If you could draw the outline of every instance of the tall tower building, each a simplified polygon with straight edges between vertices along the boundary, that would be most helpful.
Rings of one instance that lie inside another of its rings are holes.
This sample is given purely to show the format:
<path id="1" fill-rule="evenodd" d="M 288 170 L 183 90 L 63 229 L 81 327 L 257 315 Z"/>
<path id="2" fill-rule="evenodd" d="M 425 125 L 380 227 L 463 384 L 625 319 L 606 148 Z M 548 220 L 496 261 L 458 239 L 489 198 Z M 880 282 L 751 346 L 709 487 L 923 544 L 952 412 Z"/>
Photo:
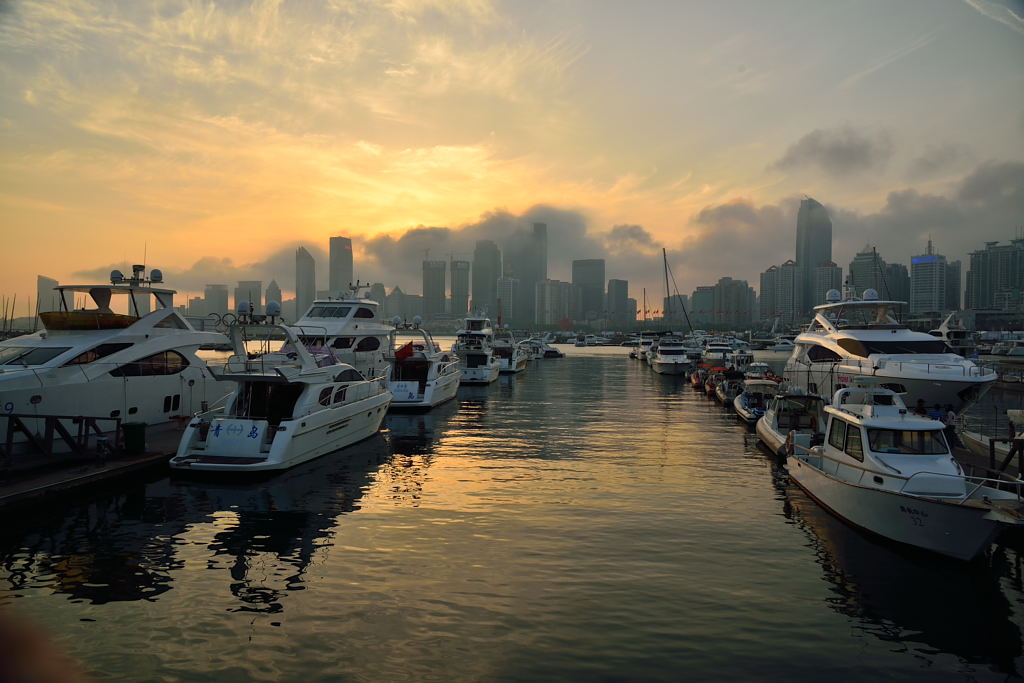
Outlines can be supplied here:
<path id="1" fill-rule="evenodd" d="M 775 303 L 776 313 L 786 325 L 802 324 L 809 316 L 805 312 L 806 308 L 802 299 L 803 293 L 802 283 L 804 283 L 803 268 L 797 263 L 792 260 L 788 260 L 779 267 L 776 274 Z"/>
<path id="2" fill-rule="evenodd" d="M 884 280 L 883 276 L 886 266 L 884 261 L 871 246 L 867 245 L 862 251 L 856 254 L 849 266 L 849 283 L 857 297 L 861 297 L 866 289 L 875 289 L 881 296 L 885 296 Z"/>
<path id="3" fill-rule="evenodd" d="M 946 283 L 947 265 L 945 256 L 934 252 L 930 238 L 925 253 L 912 258 L 911 273 L 911 286 L 910 313 L 915 314 L 929 312 L 940 312 L 944 310 L 946 298 Z"/>
<path id="4" fill-rule="evenodd" d="M 516 278 L 505 276 L 498 279 L 496 283 L 497 297 L 495 312 L 496 320 L 503 324 L 514 324 L 520 322 L 522 314 L 516 307 L 516 303 L 520 300 L 519 290 L 521 282 Z"/>
<path id="5" fill-rule="evenodd" d="M 520 321 L 533 322 L 535 313 L 535 291 L 537 283 L 547 279 L 547 226 L 543 223 L 534 223 L 525 240 L 520 240 L 506 245 L 504 269 L 504 273 L 519 280 L 519 299 L 515 306 L 520 312 Z"/>
<path id="6" fill-rule="evenodd" d="M 574 316 L 581 320 L 604 318 L 604 308 L 605 259 L 585 259 L 572 261 L 572 284 L 580 289 L 580 309 Z"/>
<path id="7" fill-rule="evenodd" d="M 884 269 L 884 280 L 878 294 L 883 298 L 898 301 L 909 302 L 911 297 L 911 292 L 910 275 L 906 266 L 900 263 L 887 263 Z"/>
<path id="8" fill-rule="evenodd" d="M 279 286 L 273 278 L 268 285 L 266 291 L 264 301 L 265 306 L 271 302 L 282 303 L 282 294 Z"/>
<path id="9" fill-rule="evenodd" d="M 607 305 L 607 318 L 615 323 L 620 324 L 633 321 L 628 320 L 628 281 L 619 279 L 608 279 L 606 299 Z"/>
<path id="10" fill-rule="evenodd" d="M 257 314 L 261 314 L 263 310 L 261 303 L 263 286 L 261 281 L 239 281 L 234 293 L 234 306 L 236 311 L 240 302 L 249 302 L 252 307 L 252 313 Z"/>
<path id="11" fill-rule="evenodd" d="M 761 319 L 774 322 L 774 318 L 778 315 L 777 310 L 777 306 L 775 297 L 778 277 L 778 267 L 773 265 L 760 274 L 760 290 L 759 311 Z"/>
<path id="12" fill-rule="evenodd" d="M 497 289 L 497 282 L 502 273 L 502 260 L 501 253 L 496 243 L 490 240 L 481 240 L 476 243 L 471 271 L 472 291 L 472 306 L 474 311 L 482 313 L 496 314 Z"/>
<path id="13" fill-rule="evenodd" d="M 295 286 L 296 298 L 296 319 L 304 314 L 312 304 L 316 295 L 316 267 L 315 260 L 308 250 L 301 246 L 296 249 L 296 263 L 295 268 L 296 282 Z"/>
<path id="14" fill-rule="evenodd" d="M 957 311 L 961 310 L 961 295 L 962 291 L 961 262 L 957 260 L 946 263 L 946 289 L 944 310 L 953 311 Z"/>
<path id="15" fill-rule="evenodd" d="M 470 262 L 463 260 L 453 260 L 450 265 L 451 269 L 451 300 L 450 311 L 452 315 L 460 317 L 465 316 L 468 310 L 470 287 Z"/>
<path id="16" fill-rule="evenodd" d="M 692 292 L 691 299 L 691 308 L 690 317 L 691 323 L 705 325 L 714 323 L 714 286 L 699 286 Z"/>
<path id="17" fill-rule="evenodd" d="M 347 237 L 338 236 L 330 238 L 329 243 L 330 260 L 329 267 L 329 288 L 331 295 L 336 297 L 340 294 L 348 291 L 350 284 L 354 283 L 352 244 L 351 239 Z"/>
<path id="18" fill-rule="evenodd" d="M 571 283 L 554 280 L 544 280 L 536 285 L 536 323 L 542 325 L 557 325 L 563 320 L 569 318 L 571 314 L 571 308 L 573 287 Z"/>
<path id="19" fill-rule="evenodd" d="M 219 315 L 222 315 L 228 312 L 228 289 L 227 285 L 221 284 L 206 284 L 204 291 L 204 299 L 205 309 L 207 314 L 215 313 Z"/>
<path id="20" fill-rule="evenodd" d="M 985 242 L 985 249 L 969 253 L 970 262 L 967 274 L 965 309 L 988 309 L 1005 310 L 1013 301 L 1021 299 L 1024 294 L 1024 239 L 1013 239 L 1009 245 L 1000 245 L 995 241 Z"/>
<path id="21" fill-rule="evenodd" d="M 825 303 L 816 296 L 815 268 L 821 264 L 832 261 L 832 223 L 825 207 L 810 197 L 801 201 L 797 219 L 796 262 L 802 269 L 802 285 L 801 300 L 808 312 L 816 305 Z"/>
<path id="22" fill-rule="evenodd" d="M 828 291 L 834 289 L 842 293 L 843 282 L 842 279 L 842 268 L 833 262 L 828 261 L 820 264 L 814 269 L 815 284 L 813 297 L 813 301 L 819 302 L 815 304 L 815 306 L 825 302 L 825 296 Z M 811 309 L 813 312 L 813 305 Z"/>
<path id="23" fill-rule="evenodd" d="M 423 306 L 423 319 L 430 320 L 444 313 L 445 309 L 446 269 L 446 262 L 442 260 L 427 260 L 422 262 Z"/>

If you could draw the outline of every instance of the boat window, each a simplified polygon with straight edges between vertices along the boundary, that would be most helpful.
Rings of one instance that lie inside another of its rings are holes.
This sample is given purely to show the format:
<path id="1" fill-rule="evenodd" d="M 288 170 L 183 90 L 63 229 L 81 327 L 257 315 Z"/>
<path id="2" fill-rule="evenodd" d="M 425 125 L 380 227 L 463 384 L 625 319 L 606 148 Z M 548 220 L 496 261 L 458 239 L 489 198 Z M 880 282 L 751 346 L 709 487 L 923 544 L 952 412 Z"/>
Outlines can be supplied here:
<path id="1" fill-rule="evenodd" d="M 860 357 L 867 357 L 868 353 L 864 345 L 859 340 L 853 339 L 846 338 L 837 340 L 837 344 L 844 350 L 852 355 Z"/>
<path id="2" fill-rule="evenodd" d="M 380 348 L 380 340 L 376 337 L 365 337 L 360 339 L 356 346 L 355 351 L 360 352 L 374 351 Z"/>
<path id="3" fill-rule="evenodd" d="M 938 354 L 953 353 L 946 343 L 940 339 L 930 340 L 882 341 L 874 341 L 847 339 L 841 339 L 837 341 L 841 347 L 853 354 L 862 357 L 866 357 L 871 354 Z"/>
<path id="4" fill-rule="evenodd" d="M 173 350 L 167 350 L 123 365 L 110 371 L 110 375 L 116 377 L 125 377 L 171 375 L 177 374 L 183 371 L 189 364 L 188 360 L 181 354 Z"/>
<path id="5" fill-rule="evenodd" d="M 332 348 L 339 349 L 346 349 L 351 348 L 354 341 L 354 337 L 337 337 L 331 344 Z"/>
<path id="6" fill-rule="evenodd" d="M 71 365 L 82 365 L 90 363 L 132 346 L 132 343 L 109 343 L 101 344 L 80 354 L 63 365 Z"/>
<path id="7" fill-rule="evenodd" d="M 312 306 L 306 317 L 317 318 L 343 318 L 348 316 L 351 310 L 351 306 L 321 306 Z"/>
<path id="8" fill-rule="evenodd" d="M 333 398 L 333 403 L 336 404 L 343 403 L 345 399 L 346 391 L 346 387 L 342 386 L 337 389 L 334 393 Z"/>
<path id="9" fill-rule="evenodd" d="M 859 427 L 855 425 L 851 425 L 847 428 L 845 449 L 846 453 L 852 457 L 860 461 L 864 460 L 861 435 Z"/>
<path id="10" fill-rule="evenodd" d="M 156 328 L 187 329 L 187 325 L 176 315 L 169 315 L 157 323 L 152 327 Z"/>
<path id="11" fill-rule="evenodd" d="M 364 381 L 364 377 L 359 372 L 353 368 L 346 368 L 337 374 L 334 379 L 335 382 L 355 382 Z"/>
<path id="12" fill-rule="evenodd" d="M 807 356 L 811 361 L 826 362 L 838 361 L 840 358 L 839 354 L 823 346 L 817 345 L 813 345 L 808 349 Z"/>
<path id="13" fill-rule="evenodd" d="M 659 354 L 663 356 L 681 355 L 685 355 L 684 350 L 680 349 L 665 349 L 663 348 L 659 350 Z"/>
<path id="14" fill-rule="evenodd" d="M 20 353 L 13 354 L 6 360 L 2 361 L 4 365 L 20 365 L 24 366 L 45 364 L 54 358 L 68 351 L 72 347 L 10 347 L 17 349 Z"/>
<path id="15" fill-rule="evenodd" d="M 13 359 L 26 352 L 26 347 L 0 347 L 0 364 L 4 364 Z"/>
<path id="16" fill-rule="evenodd" d="M 837 449 L 842 450 L 844 447 L 847 428 L 847 423 L 839 419 L 833 418 L 829 433 L 828 440 L 829 444 Z"/>
<path id="17" fill-rule="evenodd" d="M 333 387 L 326 387 L 321 390 L 319 397 L 319 402 L 321 405 L 328 406 L 330 405 L 333 392 Z"/>
<path id="18" fill-rule="evenodd" d="M 368 308 L 361 307 L 357 309 L 354 318 L 367 318 L 371 319 L 375 317 L 374 312 Z"/>
<path id="19" fill-rule="evenodd" d="M 868 429 L 869 448 L 875 452 L 886 453 L 936 455 L 948 453 L 948 448 L 946 444 L 942 430 L 912 431 L 908 430 Z"/>

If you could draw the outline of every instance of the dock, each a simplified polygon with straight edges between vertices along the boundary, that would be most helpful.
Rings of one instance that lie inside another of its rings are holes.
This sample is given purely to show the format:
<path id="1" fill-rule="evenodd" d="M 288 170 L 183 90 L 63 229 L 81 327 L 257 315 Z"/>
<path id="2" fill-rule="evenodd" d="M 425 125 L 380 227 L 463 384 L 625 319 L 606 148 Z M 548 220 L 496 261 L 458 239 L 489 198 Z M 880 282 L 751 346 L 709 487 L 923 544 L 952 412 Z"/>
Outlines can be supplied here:
<path id="1" fill-rule="evenodd" d="M 124 477 L 166 468 L 168 461 L 176 451 L 183 426 L 182 421 L 177 421 L 148 426 L 145 433 L 145 448 L 139 453 L 130 453 L 119 447 L 110 453 L 103 453 L 93 448 L 81 453 L 42 453 L 17 450 L 0 455 L 0 508 L 38 503 L 49 497 L 82 487 L 100 485 Z"/>

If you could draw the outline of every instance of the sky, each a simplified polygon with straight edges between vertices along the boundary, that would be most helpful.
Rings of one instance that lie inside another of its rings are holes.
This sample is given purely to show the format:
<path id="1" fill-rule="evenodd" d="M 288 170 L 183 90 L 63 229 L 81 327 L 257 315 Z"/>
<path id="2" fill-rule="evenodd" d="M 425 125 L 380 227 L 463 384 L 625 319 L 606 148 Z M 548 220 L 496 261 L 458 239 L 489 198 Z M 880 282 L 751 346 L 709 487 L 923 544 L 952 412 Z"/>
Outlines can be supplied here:
<path id="1" fill-rule="evenodd" d="M 885 260 L 907 262 L 932 239 L 938 252 L 963 260 L 987 241 L 1012 239 L 1024 230 L 1024 0 L 860 0 L 856 2 L 625 0 L 164 1 L 0 0 L 0 216 L 4 237 L 0 295 L 32 298 L 38 273 L 69 283 L 103 280 L 111 269 L 142 262 L 162 269 L 168 285 L 186 293 L 241 279 L 276 279 L 287 298 L 294 289 L 294 250 L 303 244 L 317 257 L 319 286 L 327 284 L 325 249 L 333 234 L 353 238 L 357 277 L 419 293 L 423 258 L 469 258 L 477 238 L 512 242 L 536 220 L 549 224 L 549 277 L 569 281 L 573 258 L 607 258 L 607 277 L 629 280 L 632 297 L 664 295 L 660 250 L 665 248 L 680 293 L 728 276 L 757 284 L 760 271 L 794 257 L 796 212 L 803 195 L 826 205 L 834 223 L 833 259 L 845 269 L 856 251 L 871 243 Z"/>

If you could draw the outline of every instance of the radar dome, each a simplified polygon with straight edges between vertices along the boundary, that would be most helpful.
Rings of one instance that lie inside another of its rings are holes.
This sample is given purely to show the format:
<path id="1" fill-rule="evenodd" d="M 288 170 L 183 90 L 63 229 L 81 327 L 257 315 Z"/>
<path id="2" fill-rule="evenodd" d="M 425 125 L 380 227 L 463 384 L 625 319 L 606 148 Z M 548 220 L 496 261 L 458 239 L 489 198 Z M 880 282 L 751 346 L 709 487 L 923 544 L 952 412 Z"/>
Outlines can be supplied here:
<path id="1" fill-rule="evenodd" d="M 276 301 L 271 301 L 266 304 L 266 315 L 273 317 L 277 317 L 281 315 L 281 303 Z"/>
<path id="2" fill-rule="evenodd" d="M 124 276 L 121 270 L 112 270 L 110 274 L 110 281 L 115 284 L 120 283 L 124 281 Z"/>
<path id="3" fill-rule="evenodd" d="M 396 315 L 390 320 L 392 320 L 392 324 L 396 326 L 396 327 L 400 325 L 402 321 L 401 317 L 397 315 Z"/>
<path id="4" fill-rule="evenodd" d="M 413 323 L 415 326 L 419 326 L 422 322 L 422 317 L 418 315 L 413 318 Z"/>
<path id="5" fill-rule="evenodd" d="M 162 271 L 158 269 L 152 269 L 150 272 L 150 281 L 153 283 L 163 283 L 163 278 Z"/>
<path id="6" fill-rule="evenodd" d="M 841 293 L 836 289 L 831 289 L 826 292 L 825 299 L 827 303 L 838 303 L 841 299 Z"/>
<path id="7" fill-rule="evenodd" d="M 864 290 L 862 297 L 863 300 L 868 301 L 873 301 L 878 300 L 878 293 L 874 288 L 869 288 Z"/>
<path id="8" fill-rule="evenodd" d="M 239 315 L 248 315 L 250 311 L 249 301 L 239 301 L 236 306 L 236 310 Z"/>

